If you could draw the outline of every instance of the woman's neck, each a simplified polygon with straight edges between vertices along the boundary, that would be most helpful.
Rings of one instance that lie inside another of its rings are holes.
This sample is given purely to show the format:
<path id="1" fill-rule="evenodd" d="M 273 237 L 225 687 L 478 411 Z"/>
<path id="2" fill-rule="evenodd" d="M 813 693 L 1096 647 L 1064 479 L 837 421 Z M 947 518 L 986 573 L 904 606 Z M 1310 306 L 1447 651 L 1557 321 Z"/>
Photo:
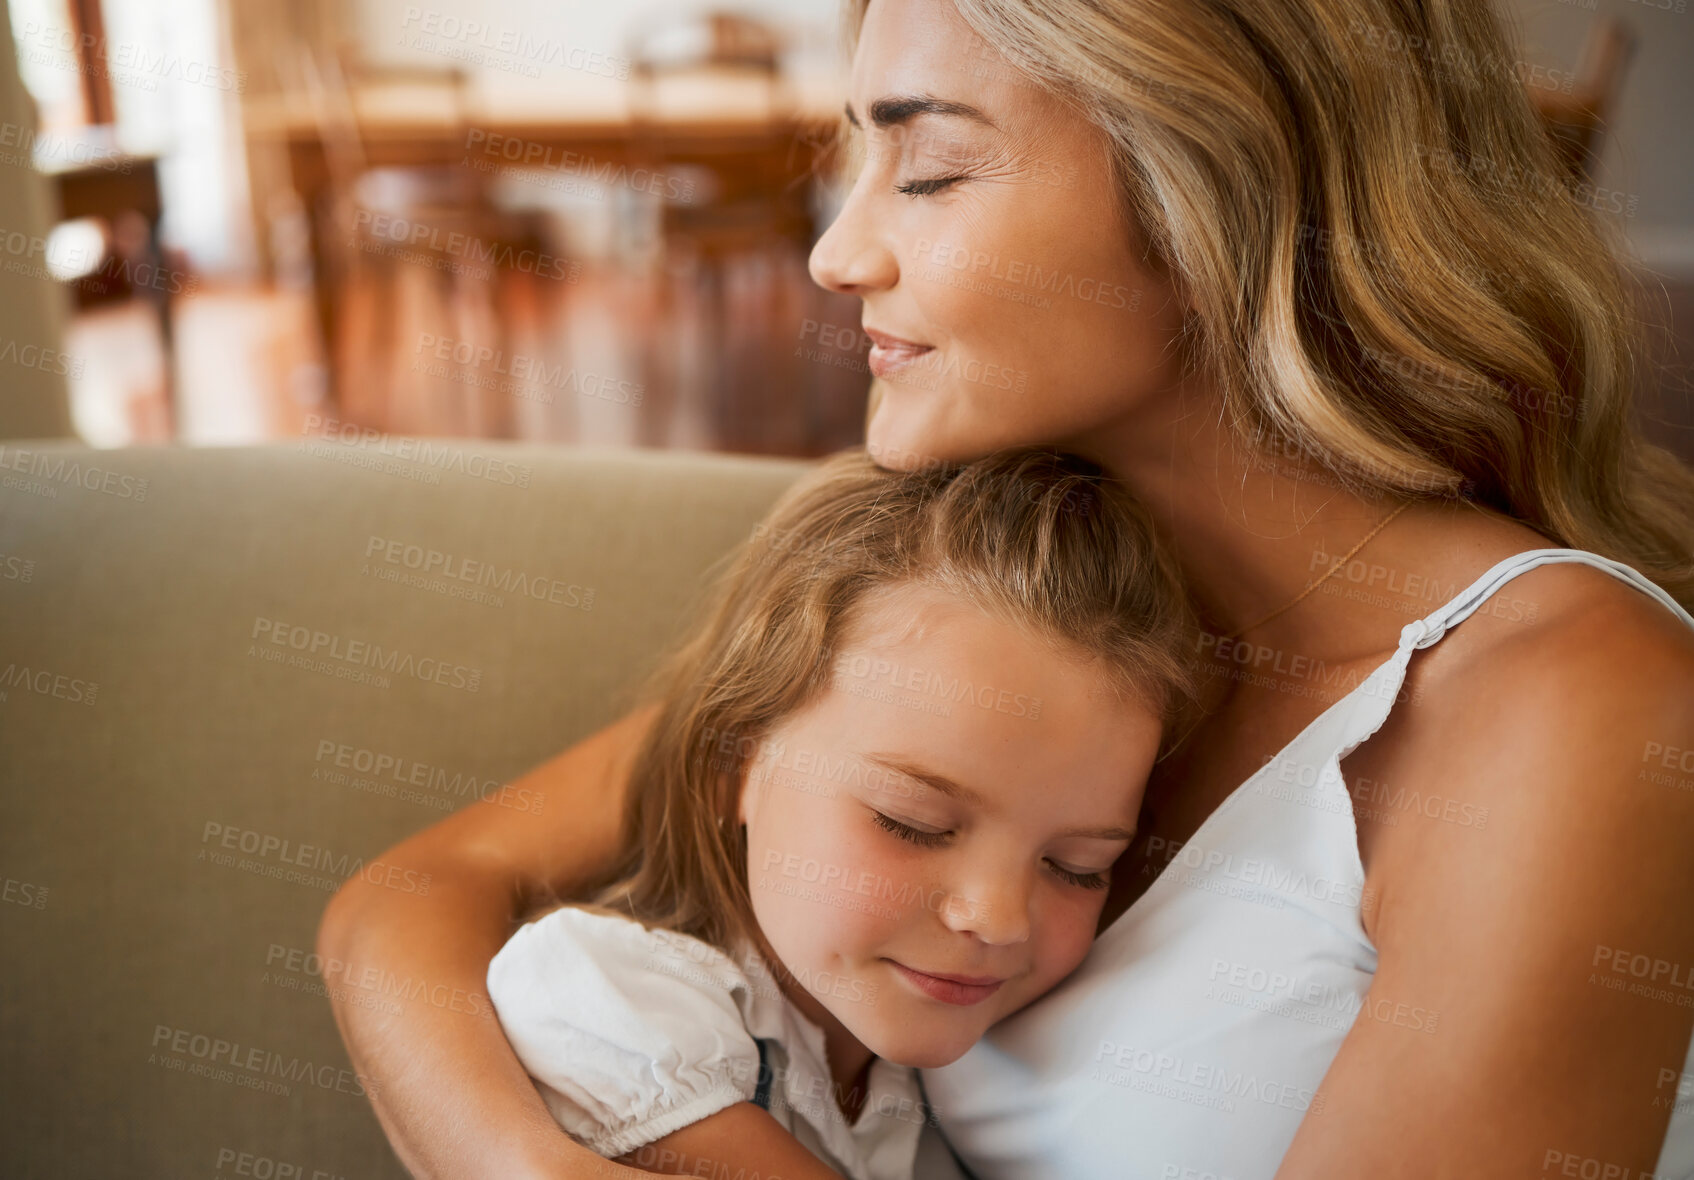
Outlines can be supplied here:
<path id="1" fill-rule="evenodd" d="M 1289 449 L 1257 452 L 1237 438 L 1220 416 L 1220 400 L 1208 390 L 1192 386 L 1067 446 L 1084 452 L 1130 486 L 1154 517 L 1192 587 L 1207 627 L 1230 635 L 1288 604 L 1393 510 L 1394 500 L 1348 491 L 1318 463 Z"/>

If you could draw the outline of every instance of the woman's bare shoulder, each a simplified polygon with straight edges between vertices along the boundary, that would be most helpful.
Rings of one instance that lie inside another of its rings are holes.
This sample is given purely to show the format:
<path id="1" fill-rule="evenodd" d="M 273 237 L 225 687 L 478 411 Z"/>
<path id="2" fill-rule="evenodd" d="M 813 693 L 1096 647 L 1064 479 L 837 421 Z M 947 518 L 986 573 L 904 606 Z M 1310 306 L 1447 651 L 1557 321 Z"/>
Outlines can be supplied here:
<path id="1" fill-rule="evenodd" d="M 1422 658 L 1422 668 L 1414 662 L 1415 691 L 1422 702 L 1445 702 L 1464 710 L 1489 701 L 1492 710 L 1512 714 L 1514 699 L 1535 699 L 1554 689 L 1576 709 L 1586 702 L 1598 705 L 1620 693 L 1638 697 L 1686 687 L 1694 669 L 1694 628 L 1652 595 L 1593 565 L 1573 562 L 1537 566 L 1509 580 Z"/>
<path id="2" fill-rule="evenodd" d="M 1423 887 L 1429 875 L 1453 868 L 1452 857 L 1503 850 L 1495 833 L 1525 834 L 1562 815 L 1573 823 L 1537 837 L 1550 841 L 1584 841 L 1582 816 L 1627 814 L 1641 831 L 1621 831 L 1612 855 L 1627 857 L 1660 840 L 1694 840 L 1694 754 L 1676 789 L 1641 794 L 1634 788 L 1654 782 L 1666 753 L 1694 749 L 1694 629 L 1657 599 L 1595 565 L 1561 561 L 1522 571 L 1410 662 L 1404 694 L 1381 729 L 1344 764 L 1354 793 L 1360 851 L 1378 899 Z M 1443 580 L 1458 592 L 1506 557 L 1533 549 L 1553 549 L 1555 543 L 1513 521 L 1459 516 L 1445 533 L 1450 566 Z"/>
<path id="3" fill-rule="evenodd" d="M 1511 713 L 1515 699 L 1556 684 L 1578 701 L 1622 691 L 1650 692 L 1674 688 L 1694 667 L 1694 629 L 1661 602 L 1613 574 L 1586 562 L 1560 562 L 1530 568 L 1507 581 L 1436 645 L 1416 656 L 1408 675 L 1408 687 L 1419 701 L 1467 712 L 1481 705 Z M 1435 580 L 1457 593 L 1502 560 L 1532 550 L 1558 545 L 1520 522 L 1497 515 L 1454 507 L 1436 525 L 1425 547 L 1440 552 L 1427 563 L 1443 573 Z"/>
<path id="4" fill-rule="evenodd" d="M 1524 841 L 1535 840 L 1546 853 L 1586 863 L 1611 883 L 1626 880 L 1628 866 L 1677 854 L 1694 845 L 1694 628 L 1650 595 L 1593 565 L 1570 563 L 1536 567 L 1507 582 L 1486 605 L 1412 660 L 1403 702 L 1349 768 L 1371 875 L 1382 900 L 1423 888 L 1431 875 L 1452 871 L 1474 857 L 1496 864 Z M 1402 814 L 1406 799 L 1419 799 L 1419 812 Z M 1594 840 L 1602 828 L 1611 834 L 1602 845 Z"/>

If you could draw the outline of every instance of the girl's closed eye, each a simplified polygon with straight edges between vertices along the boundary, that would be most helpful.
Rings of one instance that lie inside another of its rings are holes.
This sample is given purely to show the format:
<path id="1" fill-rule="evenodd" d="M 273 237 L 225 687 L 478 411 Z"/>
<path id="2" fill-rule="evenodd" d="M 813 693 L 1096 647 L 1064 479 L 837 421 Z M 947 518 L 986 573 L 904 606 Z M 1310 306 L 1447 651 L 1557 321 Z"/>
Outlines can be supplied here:
<path id="1" fill-rule="evenodd" d="M 1110 885 L 1109 871 L 1079 872 L 1067 869 L 1050 860 L 1048 862 L 1054 873 L 1069 883 L 1082 888 L 1104 890 Z"/>
<path id="2" fill-rule="evenodd" d="M 873 809 L 871 815 L 873 822 L 887 831 L 906 841 L 925 847 L 934 847 L 944 843 L 951 833 L 945 832 L 932 832 L 917 828 Z M 1049 859 L 1046 862 L 1055 876 L 1074 886 L 1090 889 L 1106 889 L 1109 884 L 1109 869 L 1091 872 L 1069 869 Z"/>
<path id="3" fill-rule="evenodd" d="M 910 825 L 873 809 L 871 813 L 873 822 L 884 829 L 912 843 L 927 847 L 932 847 L 944 843 L 949 832 L 930 832 Z"/>

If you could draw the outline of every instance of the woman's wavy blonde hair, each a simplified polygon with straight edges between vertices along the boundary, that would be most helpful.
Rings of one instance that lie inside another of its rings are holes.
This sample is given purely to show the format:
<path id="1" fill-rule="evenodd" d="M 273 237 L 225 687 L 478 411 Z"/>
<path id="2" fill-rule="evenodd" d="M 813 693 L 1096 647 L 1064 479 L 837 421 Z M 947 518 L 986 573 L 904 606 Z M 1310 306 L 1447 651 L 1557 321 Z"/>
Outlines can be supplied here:
<path id="1" fill-rule="evenodd" d="M 1126 211 L 1193 306 L 1189 353 L 1222 383 L 1225 416 L 1244 438 L 1299 449 L 1354 487 L 1397 494 L 1463 496 L 1514 517 L 1566 546 L 1588 549 L 1629 563 L 1694 608 L 1694 473 L 1640 437 L 1632 417 L 1635 385 L 1647 372 L 1636 290 L 1567 180 L 1536 115 L 1489 0 L 953 0 L 968 26 L 1013 69 L 1067 101 L 1105 132 Z M 845 40 L 854 47 L 870 0 L 844 0 Z"/>
<path id="2" fill-rule="evenodd" d="M 719 576 L 696 629 L 652 674 L 641 697 L 660 706 L 634 758 L 619 857 L 609 873 L 586 889 L 587 906 L 695 937 L 726 950 L 746 940 L 771 959 L 753 916 L 737 807 L 745 774 L 772 728 L 836 683 L 836 652 L 850 636 L 856 608 L 871 590 L 915 582 L 937 586 L 1095 667 L 1122 696 L 1168 721 L 1195 701 L 1194 621 L 1173 566 L 1158 545 L 1151 521 L 1124 487 L 1085 459 L 1034 448 L 1000 452 L 972 462 L 901 473 L 883 469 L 860 447 L 831 456 L 787 491 Z M 958 700 L 957 686 L 942 685 L 942 699 Z"/>

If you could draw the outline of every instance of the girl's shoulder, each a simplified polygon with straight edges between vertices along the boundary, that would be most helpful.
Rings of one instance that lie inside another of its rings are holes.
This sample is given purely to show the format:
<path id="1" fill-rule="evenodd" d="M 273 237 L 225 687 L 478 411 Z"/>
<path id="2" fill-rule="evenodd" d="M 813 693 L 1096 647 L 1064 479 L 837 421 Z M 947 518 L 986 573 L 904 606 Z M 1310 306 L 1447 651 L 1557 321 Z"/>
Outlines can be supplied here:
<path id="1" fill-rule="evenodd" d="M 651 973 L 725 993 L 748 984 L 743 962 L 700 938 L 641 922 L 614 909 L 583 903 L 566 903 L 529 917 L 511 936 L 490 964 L 490 981 L 520 964 L 533 972 L 578 973 L 585 970 L 629 976 Z"/>
<path id="2" fill-rule="evenodd" d="M 521 925 L 490 963 L 487 981 L 490 1002 L 513 1051 L 536 1082 L 554 1118 L 570 1133 L 602 1156 L 617 1158 L 755 1095 L 762 1057 L 736 997 L 748 984 L 733 959 L 699 939 L 644 925 L 613 911 L 564 905 Z"/>

